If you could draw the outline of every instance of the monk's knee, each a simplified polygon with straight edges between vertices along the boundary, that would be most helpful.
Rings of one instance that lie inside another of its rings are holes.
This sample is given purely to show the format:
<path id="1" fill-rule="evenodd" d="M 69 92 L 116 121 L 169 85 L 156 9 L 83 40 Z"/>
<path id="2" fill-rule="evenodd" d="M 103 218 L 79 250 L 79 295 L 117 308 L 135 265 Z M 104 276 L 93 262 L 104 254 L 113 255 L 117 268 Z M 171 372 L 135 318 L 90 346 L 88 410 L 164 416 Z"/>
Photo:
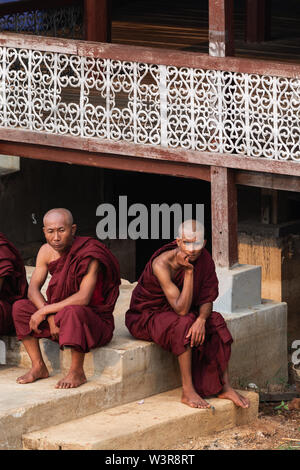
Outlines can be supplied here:
<path id="1" fill-rule="evenodd" d="M 28 311 L 31 306 L 31 302 L 27 299 L 22 299 L 15 302 L 14 303 L 12 309 L 12 314 L 14 321 L 19 319 L 19 318 L 24 316 L 24 313 L 28 313 Z"/>
<path id="2" fill-rule="evenodd" d="M 86 317 L 86 314 L 83 307 L 81 306 L 74 305 L 70 306 L 67 306 L 60 310 L 56 316 L 56 317 L 58 321 L 74 319 L 81 321 Z"/>

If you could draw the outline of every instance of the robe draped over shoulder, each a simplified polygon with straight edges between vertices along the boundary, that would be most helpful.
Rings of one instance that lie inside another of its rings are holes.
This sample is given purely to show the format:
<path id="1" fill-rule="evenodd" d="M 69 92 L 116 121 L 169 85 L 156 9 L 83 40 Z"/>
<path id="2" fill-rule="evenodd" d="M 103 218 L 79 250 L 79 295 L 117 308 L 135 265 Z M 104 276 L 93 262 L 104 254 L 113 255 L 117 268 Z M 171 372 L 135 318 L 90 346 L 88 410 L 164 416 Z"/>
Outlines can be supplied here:
<path id="1" fill-rule="evenodd" d="M 4 278 L 3 284 L 0 293 L 0 335 L 4 335 L 14 333 L 14 326 L 12 316 L 12 305 L 16 300 L 24 298 L 27 294 L 27 284 L 26 273 L 23 261 L 20 254 L 13 244 L 6 239 L 2 233 L 0 233 L 0 278 Z"/>
<path id="2" fill-rule="evenodd" d="M 88 306 L 70 305 L 57 312 L 55 316 L 55 324 L 60 328 L 59 341 L 61 348 L 69 345 L 82 352 L 87 352 L 93 348 L 105 345 L 111 340 L 114 328 L 113 310 L 119 294 L 120 272 L 118 261 L 104 244 L 90 237 L 76 237 L 70 249 L 58 259 L 49 264 L 48 269 L 52 276 L 47 289 L 47 299 L 49 304 L 57 303 L 64 300 L 79 291 L 81 281 L 87 272 L 90 262 L 94 259 L 98 260 L 101 268 L 91 300 Z M 29 324 L 31 315 L 38 309 L 28 300 L 23 302 L 17 302 L 14 306 L 13 315 L 18 338 L 22 339 L 30 333 Z M 33 333 L 34 337 L 51 337 L 48 322 L 44 321 L 40 324 L 41 334 Z"/>
<path id="3" fill-rule="evenodd" d="M 157 278 L 153 273 L 152 266 L 153 260 L 162 253 L 177 248 L 176 242 L 171 242 L 155 252 L 147 264 L 133 292 L 129 309 L 126 313 L 126 325 L 132 335 L 137 338 L 155 342 L 165 349 L 177 355 L 184 353 L 190 341 L 186 337 L 191 326 L 195 321 L 199 313 L 200 306 L 206 303 L 212 302 L 218 297 L 218 281 L 215 270 L 215 266 L 211 256 L 207 250 L 203 249 L 200 255 L 194 264 L 194 274 L 193 297 L 190 312 L 184 316 L 178 315 L 169 304 Z M 204 344 L 192 350 L 192 369 L 193 381 L 196 391 L 203 396 L 209 396 L 219 393 L 223 386 L 222 376 L 227 367 L 231 350 L 232 337 L 222 316 L 217 312 L 212 312 L 206 321 L 206 334 Z M 173 281 L 181 291 L 183 287 L 184 277 L 184 269 L 175 274 Z"/>

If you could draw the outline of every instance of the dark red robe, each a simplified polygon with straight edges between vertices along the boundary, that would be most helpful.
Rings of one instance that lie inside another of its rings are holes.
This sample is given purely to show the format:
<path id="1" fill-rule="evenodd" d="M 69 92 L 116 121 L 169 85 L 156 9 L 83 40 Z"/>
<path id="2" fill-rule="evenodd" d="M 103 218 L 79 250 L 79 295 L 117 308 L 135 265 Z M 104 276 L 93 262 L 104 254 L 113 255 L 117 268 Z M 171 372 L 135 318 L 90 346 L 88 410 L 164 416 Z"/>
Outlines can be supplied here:
<path id="1" fill-rule="evenodd" d="M 155 252 L 147 264 L 133 292 L 130 307 L 126 314 L 126 325 L 132 335 L 136 338 L 155 342 L 165 349 L 178 356 L 184 352 L 190 340 L 186 338 L 189 329 L 196 319 L 199 313 L 199 307 L 203 304 L 214 301 L 218 295 L 218 281 L 215 271 L 215 266 L 211 256 L 205 248 L 194 264 L 194 283 L 192 304 L 189 314 L 181 316 L 174 312 L 167 300 L 158 280 L 152 270 L 152 261 L 163 252 L 177 247 L 175 241 L 164 246 Z M 204 344 L 198 348 L 194 347 L 192 353 L 192 371 L 194 387 L 202 397 L 214 395 L 220 392 L 224 384 L 222 378 L 230 357 L 232 337 L 222 316 L 216 312 L 212 312 L 206 321 L 206 334 Z M 184 269 L 176 274 L 174 282 L 181 291 L 184 279 Z"/>
<path id="2" fill-rule="evenodd" d="M 12 304 L 17 300 L 26 297 L 27 293 L 27 284 L 25 268 L 23 261 L 17 249 L 0 233 L 0 278 L 5 278 L 0 293 L 0 335 L 5 335 L 14 333 L 15 332 L 12 315 Z"/>
<path id="3" fill-rule="evenodd" d="M 59 339 L 60 347 L 71 346 L 81 352 L 87 352 L 93 348 L 105 345 L 112 339 L 114 326 L 113 310 L 119 294 L 120 274 L 118 261 L 109 250 L 99 241 L 89 237 L 76 237 L 70 249 L 57 260 L 49 264 L 49 271 L 52 276 L 47 291 L 47 299 L 49 304 L 58 303 L 78 292 L 82 280 L 88 269 L 89 263 L 96 258 L 100 263 L 102 270 L 99 274 L 96 286 L 91 300 L 88 306 L 69 305 L 55 314 L 55 324 L 60 328 Z M 31 333 L 29 326 L 30 318 L 37 309 L 31 301 L 25 300 L 14 303 L 13 316 L 19 341 L 30 334 L 40 338 L 51 338 L 48 321 L 46 320 L 41 323 L 39 328 L 43 333 Z"/>

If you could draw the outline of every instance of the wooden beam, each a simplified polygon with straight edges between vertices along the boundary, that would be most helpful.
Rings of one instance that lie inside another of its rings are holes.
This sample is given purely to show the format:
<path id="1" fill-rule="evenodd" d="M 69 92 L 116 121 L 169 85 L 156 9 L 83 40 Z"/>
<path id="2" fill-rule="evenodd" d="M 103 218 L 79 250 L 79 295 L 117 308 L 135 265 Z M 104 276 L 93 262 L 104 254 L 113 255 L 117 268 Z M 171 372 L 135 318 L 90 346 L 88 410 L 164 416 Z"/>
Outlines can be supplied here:
<path id="1" fill-rule="evenodd" d="M 271 35 L 271 0 L 246 0 L 246 19 L 245 38 L 246 42 L 262 42 L 270 39 Z"/>
<path id="2" fill-rule="evenodd" d="M 235 180 L 236 184 L 269 189 L 273 189 L 285 191 L 300 192 L 300 176 L 288 176 L 255 172 L 238 171 L 235 175 Z"/>
<path id="3" fill-rule="evenodd" d="M 120 60 L 170 66 L 198 68 L 206 70 L 222 70 L 240 73 L 257 74 L 299 79 L 300 75 L 300 64 L 282 63 L 281 62 L 231 57 L 212 57 L 206 54 L 157 48 L 124 45 L 92 42 L 28 35 L 0 32 L 0 46 L 20 48 L 50 52 L 58 52 L 96 58 L 109 58 L 113 60 Z"/>
<path id="4" fill-rule="evenodd" d="M 209 0 L 209 55 L 216 57 L 234 56 L 234 42 L 233 19 L 233 0 Z"/>
<path id="5" fill-rule="evenodd" d="M 157 174 L 162 174 L 171 176 L 198 179 L 210 182 L 210 166 L 184 164 L 179 162 L 139 159 L 130 156 L 126 157 L 119 155 L 95 153 L 90 153 L 86 151 L 49 147 L 41 145 L 29 144 L 25 144 L 21 145 L 14 142 L 0 142 L 0 154 L 9 155 L 39 160 L 51 161 L 72 164 L 126 171 L 132 171 Z"/>
<path id="6" fill-rule="evenodd" d="M 211 203 L 212 225 L 212 244 L 213 258 L 217 267 L 230 268 L 238 262 L 237 212 L 237 192 L 233 172 L 227 168 L 215 167 L 211 167 Z"/>
<path id="7" fill-rule="evenodd" d="M 84 0 L 84 14 L 85 36 L 86 41 L 104 42 L 103 43 L 111 41 L 111 0 Z"/>
<path id="8" fill-rule="evenodd" d="M 139 158 L 156 161 L 162 160 L 170 162 L 197 165 L 217 166 L 234 169 L 296 176 L 300 176 L 300 162 L 273 160 L 261 157 L 256 158 L 240 155 L 226 154 L 188 150 L 180 148 L 169 148 L 125 142 L 115 142 L 108 140 L 98 140 L 94 138 L 63 136 L 38 132 L 16 129 L 0 128 L 0 152 L 6 142 L 14 142 L 21 147 L 25 144 L 32 144 L 67 149 L 82 150 L 93 153 L 102 154 L 109 154 Z"/>

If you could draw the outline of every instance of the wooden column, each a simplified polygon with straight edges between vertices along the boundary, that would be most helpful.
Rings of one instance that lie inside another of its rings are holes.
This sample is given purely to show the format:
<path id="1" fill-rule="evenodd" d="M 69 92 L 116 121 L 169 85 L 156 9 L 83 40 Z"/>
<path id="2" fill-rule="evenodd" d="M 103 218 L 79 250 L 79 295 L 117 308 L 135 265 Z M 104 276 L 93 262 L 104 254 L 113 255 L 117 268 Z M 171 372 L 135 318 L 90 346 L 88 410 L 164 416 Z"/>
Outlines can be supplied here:
<path id="1" fill-rule="evenodd" d="M 211 203 L 212 225 L 212 244 L 213 258 L 217 267 L 222 267 L 231 268 L 234 264 L 238 262 L 237 218 L 237 191 L 233 171 L 229 169 L 220 167 L 211 167 Z"/>
<path id="2" fill-rule="evenodd" d="M 260 42 L 268 40 L 271 38 L 271 0 L 246 0 L 246 17 L 245 40 L 247 42 Z"/>
<path id="3" fill-rule="evenodd" d="M 87 41 L 104 42 L 111 42 L 111 0 L 84 0 L 84 14 L 85 34 L 85 38 Z"/>
<path id="4" fill-rule="evenodd" d="M 209 55 L 218 57 L 233 56 L 234 54 L 234 42 L 233 19 L 233 4 L 234 0 L 209 0 Z"/>

